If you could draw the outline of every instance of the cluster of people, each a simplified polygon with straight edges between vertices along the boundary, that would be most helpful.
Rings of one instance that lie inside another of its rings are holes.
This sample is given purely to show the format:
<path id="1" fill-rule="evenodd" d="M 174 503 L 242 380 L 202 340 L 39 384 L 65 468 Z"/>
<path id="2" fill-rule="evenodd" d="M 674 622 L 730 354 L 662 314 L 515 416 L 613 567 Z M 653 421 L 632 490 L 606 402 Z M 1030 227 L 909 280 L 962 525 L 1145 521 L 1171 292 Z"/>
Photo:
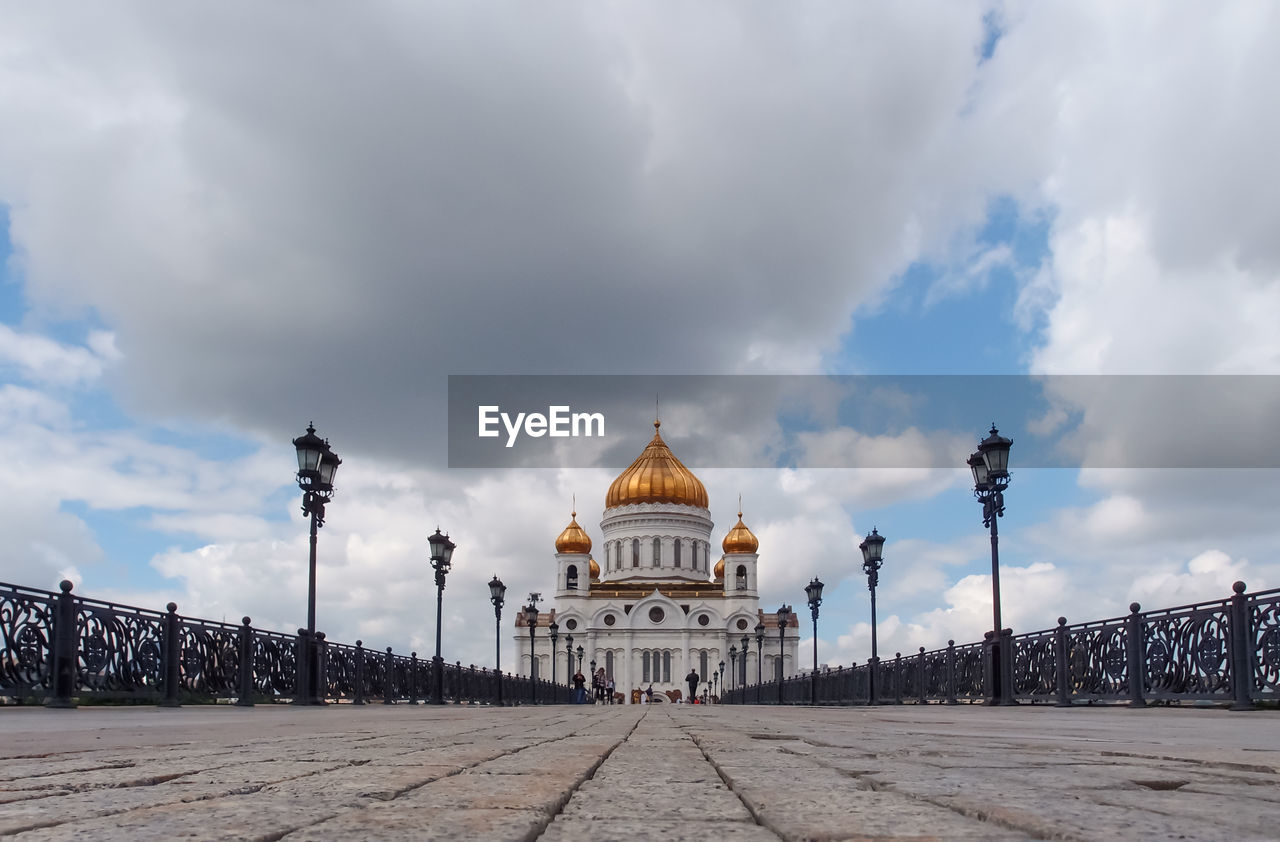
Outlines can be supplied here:
<path id="1" fill-rule="evenodd" d="M 605 668 L 598 668 L 591 677 L 592 693 L 590 702 L 594 704 L 614 704 L 615 686 L 613 677 L 606 677 Z M 572 677 L 575 690 L 575 699 L 577 703 L 584 704 L 588 702 L 586 695 L 586 678 L 580 670 Z"/>

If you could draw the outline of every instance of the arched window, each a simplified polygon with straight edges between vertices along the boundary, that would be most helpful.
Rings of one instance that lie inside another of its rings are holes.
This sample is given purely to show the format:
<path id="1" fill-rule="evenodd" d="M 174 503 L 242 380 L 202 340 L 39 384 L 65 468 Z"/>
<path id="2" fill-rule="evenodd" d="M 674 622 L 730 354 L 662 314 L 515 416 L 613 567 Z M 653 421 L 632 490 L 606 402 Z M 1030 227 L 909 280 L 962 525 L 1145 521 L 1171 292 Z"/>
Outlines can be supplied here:
<path id="1" fill-rule="evenodd" d="M 700 652 L 699 661 L 699 672 L 701 681 L 704 682 L 708 680 L 708 652 L 704 650 Z"/>
<path id="2" fill-rule="evenodd" d="M 774 674 L 775 680 L 780 681 L 783 679 L 784 662 L 782 657 L 777 657 L 775 660 L 775 667 Z"/>
<path id="3" fill-rule="evenodd" d="M 670 675 L 671 669 L 671 655 L 670 651 L 663 652 L 662 664 L 663 682 L 670 683 L 671 679 Z"/>
<path id="4" fill-rule="evenodd" d="M 638 539 L 632 539 L 632 567 L 635 568 L 639 567 L 640 545 Z"/>
<path id="5" fill-rule="evenodd" d="M 650 652 L 646 650 L 642 652 L 642 682 L 647 684 L 651 682 L 651 676 L 650 668 L 651 664 L 650 659 Z"/>
<path id="6" fill-rule="evenodd" d="M 736 572 L 736 589 L 747 589 L 747 571 L 745 565 L 738 565 Z"/>
<path id="7" fill-rule="evenodd" d="M 691 546 L 692 559 L 691 560 L 691 566 L 695 571 L 699 569 L 698 564 L 698 542 L 694 541 Z"/>
<path id="8" fill-rule="evenodd" d="M 681 539 L 676 538 L 674 542 L 674 568 L 681 568 L 681 556 L 682 544 Z"/>
<path id="9" fill-rule="evenodd" d="M 613 676 L 614 654 L 612 650 L 608 650 L 605 654 L 605 663 L 606 677 L 611 679 Z"/>
<path id="10" fill-rule="evenodd" d="M 661 560 L 661 544 L 660 539 L 655 537 L 652 542 L 652 566 L 656 567 L 660 566 Z"/>
<path id="11" fill-rule="evenodd" d="M 578 581 L 578 571 L 576 565 L 571 564 L 567 568 L 565 589 L 573 590 L 577 589 Z"/>

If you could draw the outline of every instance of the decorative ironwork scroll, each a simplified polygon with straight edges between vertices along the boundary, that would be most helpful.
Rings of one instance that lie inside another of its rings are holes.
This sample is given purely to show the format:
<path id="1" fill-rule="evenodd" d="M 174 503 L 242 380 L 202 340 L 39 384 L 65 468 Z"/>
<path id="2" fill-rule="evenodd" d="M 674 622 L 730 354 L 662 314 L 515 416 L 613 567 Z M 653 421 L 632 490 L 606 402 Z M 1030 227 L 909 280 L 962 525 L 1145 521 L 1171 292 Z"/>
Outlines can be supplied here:
<path id="1" fill-rule="evenodd" d="M 1228 602 L 1222 601 L 1144 613 L 1146 690 L 1150 698 L 1165 698 L 1208 699 L 1229 697 L 1231 692 L 1231 669 L 1228 645 Z"/>

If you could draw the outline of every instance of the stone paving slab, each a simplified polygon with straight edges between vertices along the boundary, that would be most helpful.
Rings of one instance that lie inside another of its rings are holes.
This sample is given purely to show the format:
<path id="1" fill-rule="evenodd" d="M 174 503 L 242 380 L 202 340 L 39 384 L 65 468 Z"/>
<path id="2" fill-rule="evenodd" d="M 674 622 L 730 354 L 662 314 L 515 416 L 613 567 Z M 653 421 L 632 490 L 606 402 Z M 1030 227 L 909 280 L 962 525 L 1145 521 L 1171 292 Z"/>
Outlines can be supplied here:
<path id="1" fill-rule="evenodd" d="M 1276 839 L 1280 825 L 1280 714 L 1269 711 L 1238 714 L 1221 711 L 903 706 L 876 708 L 645 706 L 600 707 L 332 706 L 318 710 L 264 705 L 250 711 L 220 706 L 158 711 L 142 708 L 95 708 L 76 711 L 0 710 L 0 833 L 21 840 L 98 839 L 348 839 L 675 840 L 1034 839 Z"/>
<path id="2" fill-rule="evenodd" d="M 354 840 L 385 840 L 389 842 L 429 842 L 463 840 L 485 840 L 489 842 L 524 842 L 538 838 L 548 820 L 546 814 L 535 810 L 501 809 L 464 809 L 438 808 L 404 809 L 401 805 L 379 804 L 358 812 L 354 812 L 289 833 L 279 838 L 285 842 L 350 842 Z"/>
<path id="3" fill-rule="evenodd" d="M 675 821 L 667 819 L 569 819 L 562 817 L 553 822 L 539 838 L 538 842 L 646 842 L 653 840 L 664 842 L 761 842 L 777 842 L 781 837 L 762 826 L 747 822 L 723 822 L 686 819 Z"/>

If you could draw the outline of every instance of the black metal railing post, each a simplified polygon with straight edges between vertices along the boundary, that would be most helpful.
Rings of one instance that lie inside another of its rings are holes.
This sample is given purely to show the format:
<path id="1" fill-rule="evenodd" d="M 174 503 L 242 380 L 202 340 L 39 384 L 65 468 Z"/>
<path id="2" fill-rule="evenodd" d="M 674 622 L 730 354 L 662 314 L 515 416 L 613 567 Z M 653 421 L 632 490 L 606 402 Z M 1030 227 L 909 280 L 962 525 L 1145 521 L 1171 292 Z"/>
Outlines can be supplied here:
<path id="1" fill-rule="evenodd" d="M 315 643 L 313 647 L 314 657 L 314 671 L 312 675 L 312 682 L 311 703 L 320 705 L 327 704 L 328 690 L 328 677 L 327 673 L 328 655 L 326 636 L 325 632 L 317 632 L 315 636 Z"/>
<path id="2" fill-rule="evenodd" d="M 414 705 L 418 704 L 417 695 L 418 661 L 416 651 L 412 651 L 410 659 L 409 701 L 409 704 Z"/>
<path id="3" fill-rule="evenodd" d="M 1254 673 L 1252 653 L 1253 635 L 1248 600 L 1245 594 L 1246 584 L 1242 581 L 1236 581 L 1233 585 L 1233 595 L 1230 600 L 1228 615 L 1228 641 L 1230 664 L 1230 679 L 1233 698 L 1232 711 L 1245 711 L 1255 709 L 1252 699 Z"/>
<path id="4" fill-rule="evenodd" d="M 927 680 L 925 658 L 925 647 L 921 646 L 919 649 L 917 669 L 918 671 L 918 696 L 917 700 L 919 704 L 927 704 Z"/>
<path id="5" fill-rule="evenodd" d="M 308 644 L 308 634 L 306 628 L 299 628 L 295 640 L 295 697 L 292 704 L 299 705 L 306 704 L 308 681 L 310 669 L 310 648 Z"/>
<path id="6" fill-rule="evenodd" d="M 242 619 L 242 625 L 239 630 L 238 645 L 239 668 L 238 673 L 238 695 L 235 704 L 242 707 L 254 707 L 253 692 L 254 679 L 253 672 L 253 631 L 250 617 L 245 615 Z"/>
<path id="7" fill-rule="evenodd" d="M 997 650 L 998 644 L 994 631 L 989 631 L 984 634 L 983 647 L 983 690 L 988 704 L 995 704 L 999 702 L 998 694 L 999 688 L 997 675 L 999 670 Z"/>
<path id="8" fill-rule="evenodd" d="M 75 708 L 71 695 L 75 690 L 78 661 L 78 638 L 76 600 L 72 594 L 73 582 L 63 579 L 59 585 L 61 592 L 55 599 L 53 614 L 53 627 L 49 642 L 51 671 L 49 692 L 44 703 L 45 707 L 66 709 Z"/>
<path id="9" fill-rule="evenodd" d="M 1061 707 L 1068 707 L 1072 705 L 1070 698 L 1069 678 L 1070 674 L 1069 661 L 1068 633 L 1066 627 L 1067 621 L 1065 617 L 1059 616 L 1057 627 L 1054 632 L 1055 660 L 1055 686 L 1057 699 L 1056 706 Z"/>
<path id="10" fill-rule="evenodd" d="M 1145 681 L 1146 647 L 1144 637 L 1144 625 L 1140 611 L 1141 607 L 1139 603 L 1133 601 L 1130 605 L 1130 613 L 1125 622 L 1125 643 L 1128 672 L 1128 696 L 1131 707 L 1144 707 L 1146 703 L 1144 696 Z"/>
<path id="11" fill-rule="evenodd" d="M 385 660 L 383 696 L 383 705 L 389 705 L 394 704 L 394 690 L 393 692 L 395 663 L 392 648 L 388 646 L 385 653 Z"/>
<path id="12" fill-rule="evenodd" d="M 947 705 L 955 705 L 959 703 L 956 696 L 956 664 L 955 643 L 954 639 L 949 639 L 947 649 L 945 682 L 946 680 L 945 700 Z"/>
<path id="13" fill-rule="evenodd" d="M 894 691 L 894 700 L 896 704 L 902 704 L 903 700 L 903 678 L 902 657 L 900 651 L 895 654 L 894 682 L 895 686 Z"/>
<path id="14" fill-rule="evenodd" d="M 999 637 L 998 651 L 999 659 L 1000 704 L 1017 704 L 1014 692 L 1014 648 L 1012 630 L 1007 628 L 1001 630 Z"/>
<path id="15" fill-rule="evenodd" d="M 180 664 L 181 652 L 181 621 L 176 613 L 177 605 L 173 601 L 167 604 L 167 613 L 164 618 L 164 629 L 162 642 L 163 655 L 164 695 L 158 706 L 165 707 L 179 707 L 178 690 L 181 674 Z"/>
<path id="16" fill-rule="evenodd" d="M 362 641 L 358 639 L 355 644 L 354 685 L 352 705 L 365 705 L 365 652 Z"/>

